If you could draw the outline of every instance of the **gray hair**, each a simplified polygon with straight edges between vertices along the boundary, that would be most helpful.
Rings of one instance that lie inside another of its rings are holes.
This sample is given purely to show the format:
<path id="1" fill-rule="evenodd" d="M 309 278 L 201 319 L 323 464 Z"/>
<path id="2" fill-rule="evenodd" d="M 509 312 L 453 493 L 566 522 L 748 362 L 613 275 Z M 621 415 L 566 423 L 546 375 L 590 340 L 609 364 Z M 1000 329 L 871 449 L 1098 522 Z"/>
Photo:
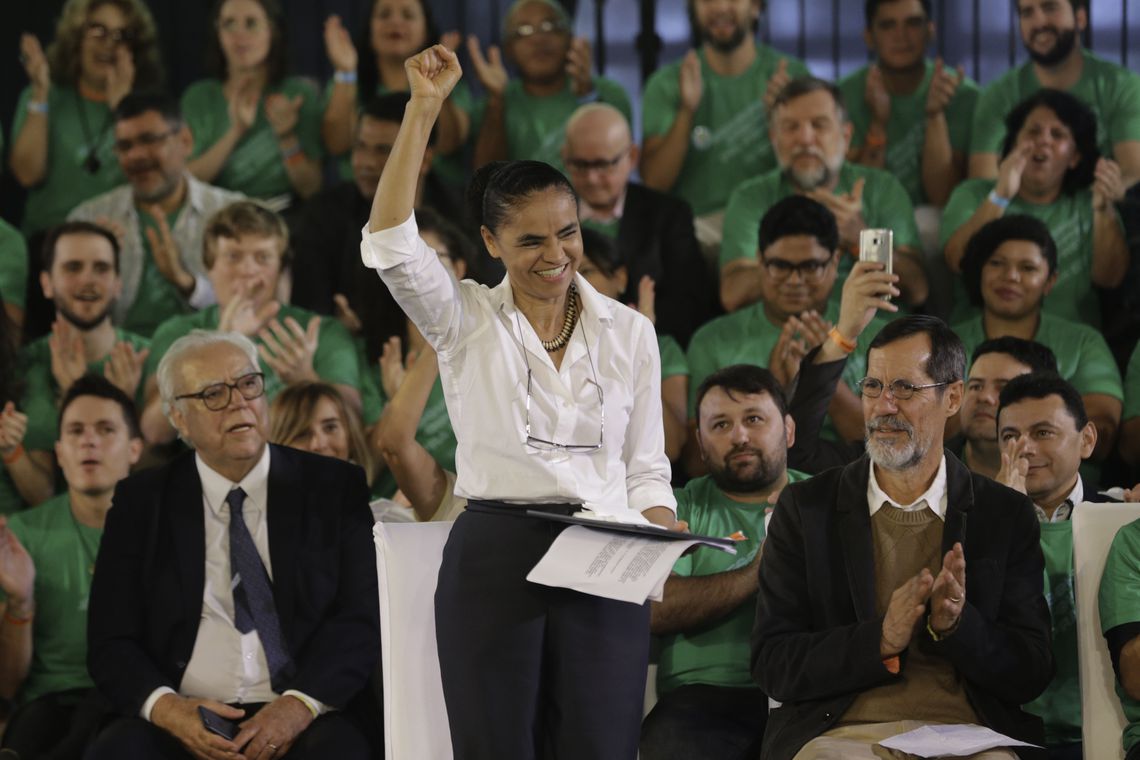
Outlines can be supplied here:
<path id="1" fill-rule="evenodd" d="M 162 404 L 163 413 L 173 426 L 171 411 L 174 403 L 176 372 L 183 358 L 188 354 L 210 346 L 224 344 L 232 346 L 242 351 L 249 359 L 252 366 L 259 367 L 258 352 L 256 345 L 246 336 L 237 332 L 225 332 L 196 329 L 176 340 L 170 347 L 160 361 L 156 371 L 156 378 Z"/>

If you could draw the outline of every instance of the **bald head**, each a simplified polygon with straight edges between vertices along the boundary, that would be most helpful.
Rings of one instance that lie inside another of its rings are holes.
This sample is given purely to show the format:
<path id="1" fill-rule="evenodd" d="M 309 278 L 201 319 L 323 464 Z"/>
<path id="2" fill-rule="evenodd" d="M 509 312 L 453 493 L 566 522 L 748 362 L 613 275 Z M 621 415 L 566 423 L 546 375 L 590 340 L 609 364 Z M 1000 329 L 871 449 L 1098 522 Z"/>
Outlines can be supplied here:
<path id="1" fill-rule="evenodd" d="M 627 183 L 638 158 L 637 146 L 633 144 L 630 127 L 624 115 L 617 109 L 605 103 L 591 103 L 577 109 L 567 123 L 563 157 L 570 179 L 582 202 L 603 216 L 613 214 L 616 206 L 623 197 Z"/>

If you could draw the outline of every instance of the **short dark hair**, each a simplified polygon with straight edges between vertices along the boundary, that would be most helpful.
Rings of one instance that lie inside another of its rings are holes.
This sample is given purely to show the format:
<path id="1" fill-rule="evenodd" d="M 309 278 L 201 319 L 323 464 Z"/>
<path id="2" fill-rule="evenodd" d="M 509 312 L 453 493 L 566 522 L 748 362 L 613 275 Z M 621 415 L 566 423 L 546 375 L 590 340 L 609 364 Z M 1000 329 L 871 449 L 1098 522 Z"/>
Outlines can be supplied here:
<path id="1" fill-rule="evenodd" d="M 454 224 L 433 208 L 424 206 L 415 209 L 415 219 L 419 231 L 433 233 L 439 237 L 447 247 L 447 254 L 449 259 L 454 262 L 463 262 L 469 271 L 473 263 L 475 255 L 474 246 L 468 237 Z"/>
<path id="2" fill-rule="evenodd" d="M 378 0 L 371 0 L 367 5 L 367 10 L 364 18 L 358 25 L 358 33 L 353 37 L 358 55 L 357 73 L 359 78 L 358 96 L 362 101 L 367 100 L 380 84 L 379 75 L 378 57 L 373 47 L 369 22 Z M 426 0 L 418 0 L 425 22 L 425 33 L 424 46 L 428 47 L 440 41 L 440 29 L 434 18 L 431 3 Z"/>
<path id="3" fill-rule="evenodd" d="M 375 95 L 363 101 L 360 107 L 360 118 L 367 117 L 383 122 L 392 123 L 398 126 L 402 124 L 406 107 L 411 97 L 409 91 L 395 91 L 379 95 Z M 429 136 L 428 143 L 429 147 L 434 147 L 437 140 L 437 126 L 433 124 Z"/>
<path id="4" fill-rule="evenodd" d="M 868 358 L 871 351 L 916 334 L 924 334 L 928 336 L 931 347 L 931 353 L 923 370 L 937 383 L 950 383 L 964 379 L 965 372 L 965 349 L 962 340 L 944 321 L 936 317 L 927 315 L 910 315 L 893 320 L 885 325 L 872 340 L 868 348 Z"/>
<path id="5" fill-rule="evenodd" d="M 69 405 L 78 398 L 88 396 L 98 397 L 112 401 L 120 406 L 124 420 L 131 438 L 142 438 L 137 412 L 133 400 L 118 387 L 101 375 L 93 373 L 86 373 L 70 385 L 60 401 L 57 426 L 57 436 L 61 432 L 64 415 Z"/>
<path id="6" fill-rule="evenodd" d="M 1058 255 L 1055 243 L 1046 225 L 1037 218 L 1022 214 L 1013 214 L 990 221 L 977 230 L 968 241 L 961 264 L 963 280 L 970 302 L 979 308 L 984 305 L 981 290 L 982 271 L 986 263 L 1002 244 L 1012 240 L 1031 242 L 1038 247 L 1046 261 L 1050 276 L 1056 272 L 1058 264 Z"/>
<path id="7" fill-rule="evenodd" d="M 772 103 L 771 112 L 797 98 L 819 91 L 824 91 L 830 94 L 840 113 L 841 121 L 847 121 L 847 116 L 845 102 L 841 91 L 834 83 L 814 76 L 806 75 L 791 79 L 779 92 Z"/>
<path id="8" fill-rule="evenodd" d="M 609 236 L 595 229 L 582 226 L 581 231 L 583 246 L 583 255 L 607 278 L 613 277 L 617 270 L 624 265 L 619 255 L 615 241 Z"/>
<path id="9" fill-rule="evenodd" d="M 1068 127 L 1073 137 L 1080 160 L 1077 166 L 1066 171 L 1062 181 L 1062 192 L 1071 195 L 1092 184 L 1096 165 L 1101 155 L 1097 144 L 1097 117 L 1089 107 L 1067 92 L 1043 87 L 1027 97 L 1011 109 L 1005 120 L 1006 133 L 1001 154 L 1004 159 L 1016 145 L 1017 136 L 1031 112 L 1039 107 L 1048 108 Z"/>
<path id="10" fill-rule="evenodd" d="M 106 228 L 92 222 L 76 220 L 65 222 L 50 229 L 45 235 L 41 255 L 44 270 L 50 273 L 54 262 L 56 248 L 59 240 L 68 235 L 93 235 L 104 238 L 112 248 L 114 271 L 118 274 L 120 270 L 120 244 L 115 234 Z"/>
<path id="11" fill-rule="evenodd" d="M 1045 399 L 1054 394 L 1061 399 L 1074 422 L 1076 430 L 1081 431 L 1089 421 L 1081 395 L 1074 386 L 1055 372 L 1033 372 L 1012 379 L 1001 389 L 996 417 L 999 421 L 1002 409 L 1026 399 Z"/>
<path id="12" fill-rule="evenodd" d="M 782 417 L 788 414 L 788 404 L 786 395 L 782 387 L 769 370 L 755 365 L 747 364 L 735 364 L 717 370 L 704 379 L 697 388 L 695 409 L 699 420 L 701 402 L 711 389 L 721 387 L 730 395 L 735 392 L 746 395 L 751 394 L 768 393 Z"/>
<path id="13" fill-rule="evenodd" d="M 528 160 L 491 162 L 477 170 L 472 178 L 468 193 L 469 209 L 474 212 L 473 203 L 477 198 L 479 205 L 478 212 L 475 218 L 477 225 L 485 226 L 493 233 L 512 216 L 514 205 L 525 200 L 532 194 L 551 189 L 567 193 L 577 203 L 578 196 L 568 179 L 555 168 L 543 162 Z"/>
<path id="14" fill-rule="evenodd" d="M 156 111 L 171 127 L 178 128 L 184 123 L 180 105 L 177 99 L 162 91 L 153 90 L 149 91 L 133 91 L 123 98 L 115 108 L 113 114 L 113 118 L 116 123 L 139 116 L 150 111 Z"/>
<path id="15" fill-rule="evenodd" d="M 817 201 L 799 194 L 792 194 L 782 199 L 770 207 L 759 224 L 758 249 L 761 255 L 772 245 L 782 238 L 792 236 L 810 236 L 815 238 L 822 247 L 832 254 L 839 249 L 839 233 L 835 218 L 831 211 Z"/>
<path id="16" fill-rule="evenodd" d="M 279 0 L 255 0 L 263 9 L 268 19 L 270 34 L 270 47 L 266 57 L 267 82 L 268 86 L 276 86 L 284 79 L 286 72 L 286 54 L 287 38 L 285 26 L 286 17 Z M 216 0 L 210 15 L 210 26 L 206 41 L 206 70 L 210 76 L 224 82 L 228 75 L 228 65 L 221 47 L 219 36 L 219 22 L 221 10 L 227 0 Z"/>
<path id="17" fill-rule="evenodd" d="M 980 357 L 987 354 L 996 353 L 1006 355 L 1015 361 L 1030 368 L 1030 372 L 1057 372 L 1057 361 L 1054 352 L 1046 346 L 1038 342 L 1012 336 L 1005 336 L 988 340 L 981 343 L 974 349 L 971 359 L 971 364 L 978 361 Z"/>
<path id="18" fill-rule="evenodd" d="M 867 28 L 871 27 L 878 9 L 881 5 L 894 2 L 898 2 L 900 0 L 865 0 L 865 24 Z M 931 18 L 931 4 L 930 0 L 920 0 L 921 7 L 928 20 Z"/>

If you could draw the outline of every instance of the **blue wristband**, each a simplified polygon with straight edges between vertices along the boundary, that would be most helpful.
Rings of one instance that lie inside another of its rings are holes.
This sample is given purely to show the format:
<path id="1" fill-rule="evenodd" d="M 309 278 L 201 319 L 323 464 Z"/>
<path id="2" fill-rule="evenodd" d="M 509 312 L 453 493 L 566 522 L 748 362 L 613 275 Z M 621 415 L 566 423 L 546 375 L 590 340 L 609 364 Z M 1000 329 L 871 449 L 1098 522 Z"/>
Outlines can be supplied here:
<path id="1" fill-rule="evenodd" d="M 1010 204 L 1012 199 L 1003 197 L 997 194 L 996 189 L 990 192 L 987 199 L 991 203 L 1003 210 L 1007 209 Z"/>
<path id="2" fill-rule="evenodd" d="M 35 101 L 29 100 L 26 105 L 28 111 L 43 114 L 47 114 L 49 109 L 48 102 L 46 101 Z"/>
<path id="3" fill-rule="evenodd" d="M 333 78 L 335 83 L 340 84 L 356 84 L 358 77 L 356 71 L 336 71 Z"/>

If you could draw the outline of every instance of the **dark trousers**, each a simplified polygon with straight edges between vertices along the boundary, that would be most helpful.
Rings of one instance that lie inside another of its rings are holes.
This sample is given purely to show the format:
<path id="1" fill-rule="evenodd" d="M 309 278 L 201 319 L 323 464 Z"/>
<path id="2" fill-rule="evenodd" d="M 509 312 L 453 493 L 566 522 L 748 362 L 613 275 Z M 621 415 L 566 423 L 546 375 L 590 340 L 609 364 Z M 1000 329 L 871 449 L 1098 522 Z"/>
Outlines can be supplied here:
<path id="1" fill-rule="evenodd" d="M 23 705 L 11 716 L 4 733 L 2 747 L 16 752 L 21 758 L 47 760 L 79 760 L 109 714 L 108 706 L 95 689 L 82 689 L 44 695 Z"/>
<path id="2" fill-rule="evenodd" d="M 632 760 L 636 757 L 648 659 L 648 607 L 530 583 L 525 578 L 564 526 L 503 511 L 492 513 L 473 510 L 471 504 L 455 523 L 443 553 L 435 602 L 439 659 L 455 760 L 529 760 L 533 758 Z"/>
<path id="3" fill-rule="evenodd" d="M 689 684 L 658 696 L 658 701 L 641 726 L 640 760 L 751 760 L 758 757 L 768 712 L 768 697 L 757 688 L 737 688 L 700 684 Z"/>
<path id="4" fill-rule="evenodd" d="M 103 731 L 85 756 L 84 760 L 184 760 L 192 757 L 173 736 L 141 718 L 118 718 Z M 338 712 L 331 712 L 317 718 L 298 738 L 288 753 L 274 760 L 369 760 L 372 756 L 365 739 L 355 724 L 346 716 Z"/>
<path id="5" fill-rule="evenodd" d="M 1048 760 L 1082 760 L 1083 756 L 1083 743 L 1074 743 L 1072 744 L 1053 746 L 1047 748 Z"/>

